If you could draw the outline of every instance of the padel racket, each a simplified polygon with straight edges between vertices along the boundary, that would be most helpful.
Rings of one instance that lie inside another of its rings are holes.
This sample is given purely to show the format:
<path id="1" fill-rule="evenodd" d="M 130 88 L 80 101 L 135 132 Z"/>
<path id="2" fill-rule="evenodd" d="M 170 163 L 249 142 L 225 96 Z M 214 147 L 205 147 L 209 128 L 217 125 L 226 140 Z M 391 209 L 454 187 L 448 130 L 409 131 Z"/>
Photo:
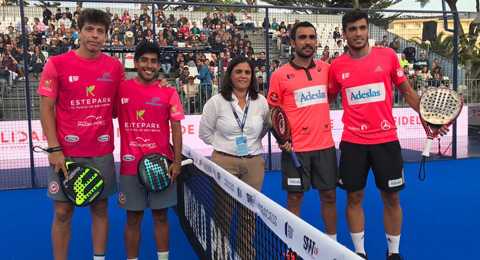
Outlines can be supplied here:
<path id="1" fill-rule="evenodd" d="M 291 132 L 291 128 L 288 119 L 284 110 L 279 107 L 274 107 L 270 112 L 271 131 L 278 143 L 282 145 L 289 141 L 292 145 L 292 150 L 290 154 L 296 168 L 303 173 L 303 169 L 300 163 L 297 158 L 293 148 Z M 303 178 L 301 173 L 300 176 L 301 187 L 303 190 Z"/>
<path id="2" fill-rule="evenodd" d="M 172 162 L 169 158 L 162 154 L 156 153 L 151 153 L 142 157 L 139 162 L 137 168 L 137 174 L 142 184 L 147 190 L 151 192 L 155 192 L 163 190 L 168 187 L 171 183 L 171 176 L 167 174 L 169 167 Z M 181 166 L 193 163 L 192 159 L 188 159 L 181 162 Z"/>
<path id="3" fill-rule="evenodd" d="M 95 201 L 102 192 L 105 186 L 105 180 L 100 171 L 92 167 L 82 164 L 74 162 L 66 162 L 67 176 L 69 177 L 65 178 L 64 172 L 58 172 L 62 189 L 68 199 L 77 206 L 83 207 L 88 205 Z M 48 154 L 44 148 L 37 146 L 33 147 L 34 152 L 40 152 Z"/>
<path id="4" fill-rule="evenodd" d="M 460 94 L 450 89 L 444 88 L 430 87 L 422 95 L 420 99 L 419 110 L 421 121 L 427 135 L 427 141 L 422 156 L 423 156 L 420 170 L 425 168 L 425 159 L 430 156 L 430 151 L 433 139 L 438 136 L 444 126 L 449 127 L 459 115 L 463 106 L 463 99 Z M 425 180 L 425 174 L 422 178 L 419 172 L 419 180 Z M 432 127 L 437 128 L 433 131 Z"/>

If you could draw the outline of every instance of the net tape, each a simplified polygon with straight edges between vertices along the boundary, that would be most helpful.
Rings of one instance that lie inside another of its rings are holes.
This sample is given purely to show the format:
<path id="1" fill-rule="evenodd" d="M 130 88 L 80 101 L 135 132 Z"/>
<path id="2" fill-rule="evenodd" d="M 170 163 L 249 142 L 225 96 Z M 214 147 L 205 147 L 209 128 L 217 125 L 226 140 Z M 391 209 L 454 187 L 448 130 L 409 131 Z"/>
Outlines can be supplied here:
<path id="1" fill-rule="evenodd" d="M 314 259 L 331 260 L 362 259 L 354 253 L 290 212 L 267 197 L 241 181 L 214 163 L 184 144 L 182 151 L 185 156 L 194 160 L 194 166 L 203 172 L 202 179 L 208 178 L 214 187 L 217 183 L 221 189 L 239 203 L 241 207 L 254 213 L 257 225 L 259 221 L 266 224 L 267 229 L 301 257 L 305 259 Z M 197 254 L 202 255 L 208 255 L 213 259 L 242 259 L 239 255 L 234 253 L 236 249 L 230 245 L 228 235 L 223 238 L 218 236 L 219 232 L 215 227 L 221 226 L 207 211 L 209 201 L 201 201 L 200 196 L 210 192 L 214 189 L 205 187 L 195 191 L 196 185 L 188 186 L 187 181 L 179 183 L 180 200 L 183 196 L 183 201 L 179 201 L 179 210 L 178 214 L 185 218 L 184 224 L 192 231 L 198 241 Z M 257 247 L 260 242 L 256 241 L 254 245 L 257 250 L 257 260 L 262 254 Z M 213 257 L 213 251 L 223 250 L 218 258 Z M 262 237 L 258 232 L 265 232 L 256 227 L 255 236 Z M 226 198 L 210 198 L 215 201 Z M 190 240 L 189 232 L 186 232 Z M 231 255 L 226 252 L 233 252 Z M 275 242 L 270 242 L 275 246 Z"/>

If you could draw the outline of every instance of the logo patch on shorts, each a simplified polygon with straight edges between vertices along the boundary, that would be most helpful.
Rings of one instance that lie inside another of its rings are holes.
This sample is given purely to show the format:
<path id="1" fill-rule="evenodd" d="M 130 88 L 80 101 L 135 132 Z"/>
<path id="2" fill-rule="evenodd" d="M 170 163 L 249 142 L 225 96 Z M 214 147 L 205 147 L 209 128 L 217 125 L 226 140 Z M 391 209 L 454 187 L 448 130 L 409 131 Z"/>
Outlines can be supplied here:
<path id="1" fill-rule="evenodd" d="M 123 191 L 118 193 L 120 194 L 119 195 L 118 200 L 120 204 L 124 204 L 126 201 L 126 197 Z"/>
<path id="2" fill-rule="evenodd" d="M 49 184 L 49 190 L 51 194 L 56 194 L 59 190 L 59 186 L 57 182 L 55 181 L 51 181 Z"/>
<path id="3" fill-rule="evenodd" d="M 301 183 L 300 178 L 288 178 L 287 181 L 287 185 L 292 186 L 301 186 Z"/>
<path id="4" fill-rule="evenodd" d="M 400 179 L 389 180 L 388 184 L 390 188 L 399 186 L 403 184 L 403 178 L 398 178 Z"/>

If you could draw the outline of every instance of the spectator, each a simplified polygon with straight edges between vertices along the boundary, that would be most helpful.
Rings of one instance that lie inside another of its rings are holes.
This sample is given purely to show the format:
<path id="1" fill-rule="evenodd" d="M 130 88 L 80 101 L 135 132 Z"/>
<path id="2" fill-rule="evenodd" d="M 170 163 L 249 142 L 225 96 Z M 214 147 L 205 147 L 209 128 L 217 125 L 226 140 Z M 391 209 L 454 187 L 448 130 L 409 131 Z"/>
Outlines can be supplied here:
<path id="1" fill-rule="evenodd" d="M 185 103 L 187 104 L 184 104 L 185 108 L 188 109 L 191 114 L 192 114 L 197 112 L 198 102 L 198 98 L 199 88 L 198 84 L 194 83 L 195 77 L 191 75 L 187 77 L 187 82 L 182 84 L 182 92 L 185 98 Z"/>
<path id="2" fill-rule="evenodd" d="M 49 57 L 53 57 L 61 54 L 61 51 L 59 45 L 58 47 L 59 40 L 56 38 L 52 38 L 51 40 L 51 44 L 48 49 L 47 51 L 49 55 Z"/>
<path id="3" fill-rule="evenodd" d="M 8 28 L 8 32 L 4 35 L 8 35 L 10 41 L 11 38 L 12 39 L 16 38 L 18 35 L 16 31 L 15 31 L 13 26 L 9 26 Z"/>
<path id="4" fill-rule="evenodd" d="M 382 46 L 385 47 L 389 47 L 388 40 L 387 36 L 385 34 L 383 37 L 383 40 L 379 43 L 381 47 Z"/>
<path id="5" fill-rule="evenodd" d="M 43 71 L 43 67 L 45 66 L 45 54 L 44 56 L 40 49 L 40 46 L 35 46 L 35 48 L 32 57 L 30 61 L 30 65 L 32 68 L 33 75 L 38 78 L 39 74 Z"/>
<path id="6" fill-rule="evenodd" d="M 106 7 L 106 10 L 107 16 L 108 14 L 111 19 L 113 16 L 113 15 L 110 11 L 110 7 Z"/>
<path id="7" fill-rule="evenodd" d="M 220 21 L 218 17 L 217 13 L 214 13 L 213 15 L 213 19 L 211 19 L 210 24 L 212 24 L 216 26 L 217 26 L 219 21 Z"/>
<path id="8" fill-rule="evenodd" d="M 42 22 L 46 25 L 48 25 L 48 21 L 49 21 L 52 15 L 52 13 L 46 6 L 42 6 L 42 12 L 43 20 Z"/>
<path id="9" fill-rule="evenodd" d="M 280 55 L 280 57 L 286 57 L 285 50 L 290 50 L 290 31 L 285 31 L 287 32 L 283 34 L 281 38 Z"/>
<path id="10" fill-rule="evenodd" d="M 27 73 L 28 71 L 28 67 L 25 66 L 24 57 L 24 53 L 23 48 L 16 48 L 16 50 L 15 54 L 10 54 L 12 55 L 14 59 L 13 60 L 17 63 L 16 66 L 16 71 L 19 75 L 19 80 L 25 80 L 26 71 Z M 26 53 L 27 61 L 30 61 L 31 56 L 28 52 Z"/>
<path id="11" fill-rule="evenodd" d="M 1 70 L 3 70 L 2 75 L 8 77 L 7 80 L 7 85 L 12 86 L 13 84 L 14 74 L 17 63 L 13 58 L 10 53 L 12 53 L 8 51 L 4 51 L 3 56 L 1 62 Z"/>
<path id="12" fill-rule="evenodd" d="M 81 11 L 81 7 L 79 5 L 78 7 L 77 5 L 76 10 L 73 14 L 74 18 L 76 15 L 80 15 Z"/>
<path id="13" fill-rule="evenodd" d="M 205 19 L 204 17 L 202 21 L 205 26 L 206 23 L 207 27 L 210 26 L 212 18 L 210 16 L 210 12 L 207 12 L 206 15 Z"/>
<path id="14" fill-rule="evenodd" d="M 410 66 L 410 62 L 409 64 L 408 60 L 406 60 L 406 56 L 405 53 L 402 53 L 401 55 L 401 59 L 399 60 L 401 68 L 404 68 L 406 66 Z"/>
<path id="15" fill-rule="evenodd" d="M 35 17 L 34 20 L 34 25 L 35 23 L 34 27 L 36 26 L 38 28 L 38 32 L 42 34 L 44 34 L 46 30 L 46 25 L 42 22 L 40 22 L 39 18 Z"/>
<path id="16" fill-rule="evenodd" d="M 205 63 L 205 60 L 201 59 L 197 59 L 197 65 L 199 69 L 199 75 L 197 75 L 197 78 L 200 79 L 200 85 L 203 102 L 204 102 L 209 99 L 212 95 L 212 79 L 216 78 L 215 77 L 214 74 L 213 74 Z"/>
<path id="17" fill-rule="evenodd" d="M 341 38 L 341 35 L 339 31 L 339 27 L 335 27 L 333 34 L 333 39 L 336 40 Z"/>
<path id="18" fill-rule="evenodd" d="M 227 18 L 226 12 L 225 14 L 224 10 L 219 10 L 218 17 L 218 18 L 222 24 L 225 24 L 227 21 L 226 17 Z"/>
<path id="19" fill-rule="evenodd" d="M 131 25 L 131 20 L 130 18 L 126 18 L 123 24 L 122 23 L 122 27 L 121 31 L 125 33 L 128 31 L 134 32 L 134 28 L 132 24 Z"/>
<path id="20" fill-rule="evenodd" d="M 329 56 L 329 51 L 325 50 L 324 50 L 322 54 L 322 56 L 321 60 L 328 63 L 331 63 L 331 58 Z"/>
<path id="21" fill-rule="evenodd" d="M 52 38 L 55 32 L 55 28 L 56 26 L 52 23 L 50 24 L 49 24 L 45 33 L 46 38 Z"/>
<path id="22" fill-rule="evenodd" d="M 275 27 L 280 25 L 276 20 L 276 18 L 273 18 L 271 28 L 273 30 L 274 30 L 277 28 Z"/>
<path id="23" fill-rule="evenodd" d="M 398 37 L 394 37 L 393 41 L 390 43 L 389 47 L 395 50 L 395 52 L 398 52 L 400 48 L 400 43 Z"/>
<path id="24" fill-rule="evenodd" d="M 168 20 L 167 18 L 167 22 L 169 22 L 171 27 L 174 28 L 178 27 L 177 26 L 177 21 L 172 13 L 171 15 L 170 13 Z"/>
<path id="25" fill-rule="evenodd" d="M 197 23 L 195 22 L 193 22 L 193 25 L 191 29 L 190 27 L 190 30 L 193 34 L 198 35 L 199 35 L 201 31 L 200 28 L 197 27 Z"/>
<path id="26" fill-rule="evenodd" d="M 60 20 L 62 17 L 62 15 L 61 8 L 57 8 L 56 12 L 55 17 L 56 20 Z"/>
<path id="27" fill-rule="evenodd" d="M 256 73 L 255 77 L 256 75 L 257 78 L 261 76 L 263 79 L 267 79 L 267 76 L 266 65 L 262 65 L 260 68 L 260 70 Z"/>
<path id="28" fill-rule="evenodd" d="M 173 55 L 169 53 L 162 53 L 160 57 L 161 66 L 166 78 L 169 78 L 173 65 Z"/>
<path id="29" fill-rule="evenodd" d="M 65 11 L 66 18 L 70 20 L 71 21 L 73 20 L 73 16 L 68 7 L 67 8 L 66 6 Z"/>
<path id="30" fill-rule="evenodd" d="M 215 38 L 215 42 L 213 43 L 211 47 L 212 47 L 212 50 L 220 52 L 224 51 L 225 47 L 225 44 L 221 42 L 221 38 L 220 36 L 216 36 Z"/>
<path id="31" fill-rule="evenodd" d="M 270 26 L 268 19 L 265 17 L 263 22 L 262 23 L 262 30 L 265 32 Z"/>
<path id="32" fill-rule="evenodd" d="M 57 22 L 58 22 L 54 15 L 52 13 L 50 20 L 48 21 L 48 25 L 52 24 L 53 25 L 56 27 L 57 27 Z"/>
<path id="33" fill-rule="evenodd" d="M 270 74 L 271 75 L 275 70 L 279 68 L 280 62 L 276 59 L 274 59 L 271 63 Z"/>
<path id="34" fill-rule="evenodd" d="M 56 19 L 58 20 L 57 23 L 57 27 L 61 27 L 61 23 L 62 25 L 63 23 L 65 28 L 70 28 L 71 26 L 71 20 L 67 18 L 67 17 L 65 13 L 63 14 L 62 15 L 60 19 Z"/>
<path id="35" fill-rule="evenodd" d="M 266 77 L 264 80 L 264 77 L 260 75 L 260 76 L 257 76 L 258 89 L 257 87 L 257 89 L 259 94 L 265 96 L 267 92 L 268 94 L 267 84 L 265 83 Z M 258 73 L 256 74 L 258 75 Z"/>
<path id="36" fill-rule="evenodd" d="M 232 59 L 231 54 L 230 52 L 226 52 L 224 56 L 222 64 L 223 70 L 224 71 L 225 71 L 229 63 Z"/>
<path id="37" fill-rule="evenodd" d="M 28 17 L 24 17 L 24 26 L 26 34 L 29 34 L 33 31 L 28 23 L 29 19 Z M 16 24 L 14 28 L 17 33 L 17 34 L 21 35 L 22 33 L 22 27 L 21 22 L 20 22 Z"/>
<path id="38" fill-rule="evenodd" d="M 435 71 L 434 70 L 436 66 L 440 66 L 439 61 L 439 60 L 440 59 L 436 58 L 435 57 L 434 62 L 431 67 L 431 71 Z"/>
<path id="39" fill-rule="evenodd" d="M 127 19 L 131 19 L 131 15 L 130 17 L 128 10 L 124 10 L 124 11 L 123 15 L 121 19 L 123 22 Z"/>
<path id="40" fill-rule="evenodd" d="M 227 18 L 226 18 L 229 23 L 234 25 L 236 28 L 236 20 L 237 20 L 233 10 L 232 8 L 227 16 Z"/>
<path id="41" fill-rule="evenodd" d="M 164 10 L 160 10 L 156 12 L 155 15 L 156 20 L 160 22 L 163 26 L 165 19 L 166 21 L 166 17 L 163 11 Z"/>
<path id="42" fill-rule="evenodd" d="M 262 67 L 260 66 L 266 66 L 266 61 L 267 63 L 265 52 L 263 51 L 261 51 L 259 55 L 259 57 L 257 57 L 257 58 L 254 62 L 254 66 L 260 68 Z M 266 77 L 263 78 L 266 79 Z"/>
<path id="43" fill-rule="evenodd" d="M 420 75 L 421 76 L 423 81 L 425 84 L 431 83 L 432 75 L 428 70 L 428 67 L 424 66 L 423 66 L 421 70 Z M 424 86 L 427 87 L 426 85 Z"/>
<path id="44" fill-rule="evenodd" d="M 179 85 L 183 85 L 188 83 L 188 79 L 187 79 L 190 74 L 189 69 L 189 67 L 185 66 L 178 68 L 178 69 L 180 73 L 178 79 L 178 81 Z M 183 61 L 180 63 L 184 63 Z"/>
<path id="45" fill-rule="evenodd" d="M 252 16 L 248 14 L 247 10 L 244 10 L 244 12 L 242 16 L 242 22 L 244 33 L 246 33 L 246 29 L 250 27 L 252 30 L 253 35 L 255 35 L 255 26 L 252 19 Z"/>
<path id="46" fill-rule="evenodd" d="M 343 43 L 341 39 L 339 39 L 336 41 L 336 45 L 332 48 L 332 51 L 333 53 L 338 52 L 339 54 L 343 54 L 344 52 L 344 48 Z"/>
<path id="47" fill-rule="evenodd" d="M 141 22 L 145 20 L 145 19 L 147 16 L 150 21 L 150 16 L 148 14 L 148 9 L 144 9 L 143 12 L 144 13 L 139 16 L 139 21 L 141 21 Z"/>
<path id="48" fill-rule="evenodd" d="M 425 53 L 421 53 L 420 58 L 420 59 L 416 61 L 416 64 L 415 62 L 416 69 L 421 69 L 421 67 L 427 67 L 427 69 L 430 68 L 430 63 L 428 59 L 426 59 L 426 55 Z"/>
<path id="49" fill-rule="evenodd" d="M 442 85 L 444 85 L 443 76 L 441 72 L 441 66 L 437 65 L 431 73 L 431 78 L 432 82 L 431 85 L 435 87 L 439 87 Z"/>

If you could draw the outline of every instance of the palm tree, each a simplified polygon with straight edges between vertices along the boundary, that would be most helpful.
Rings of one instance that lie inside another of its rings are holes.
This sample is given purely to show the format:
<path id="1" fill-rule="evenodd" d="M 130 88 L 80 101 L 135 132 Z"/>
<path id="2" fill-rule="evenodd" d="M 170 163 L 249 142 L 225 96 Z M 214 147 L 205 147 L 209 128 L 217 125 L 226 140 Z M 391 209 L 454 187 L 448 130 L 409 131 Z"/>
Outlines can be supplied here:
<path id="1" fill-rule="evenodd" d="M 437 54 L 447 59 L 452 60 L 453 58 L 453 35 L 446 35 L 445 32 L 440 32 L 437 37 L 435 41 L 430 42 L 430 47 L 429 45 L 428 47 L 426 42 L 422 41 L 422 39 L 418 37 L 411 38 L 410 41 L 411 42 L 425 49 L 427 49 L 427 48 L 432 52 Z"/>

